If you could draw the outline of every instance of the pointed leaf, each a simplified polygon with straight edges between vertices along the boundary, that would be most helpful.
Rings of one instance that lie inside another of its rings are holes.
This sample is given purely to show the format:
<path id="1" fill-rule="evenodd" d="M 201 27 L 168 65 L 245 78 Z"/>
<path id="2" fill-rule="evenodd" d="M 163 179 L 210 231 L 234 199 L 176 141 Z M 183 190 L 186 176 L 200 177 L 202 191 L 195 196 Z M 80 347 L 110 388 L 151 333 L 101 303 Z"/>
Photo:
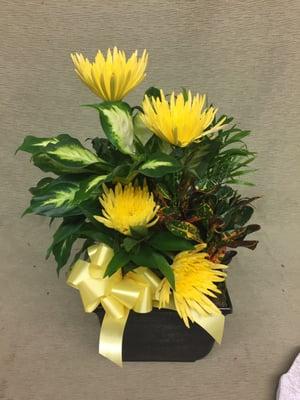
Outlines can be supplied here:
<path id="1" fill-rule="evenodd" d="M 190 241 L 183 238 L 178 237 L 169 232 L 161 232 L 154 234 L 148 242 L 151 246 L 158 250 L 163 251 L 179 251 L 190 250 L 194 248 L 194 244 Z"/>
<path id="2" fill-rule="evenodd" d="M 139 172 L 146 176 L 153 177 L 161 177 L 169 173 L 173 173 L 179 171 L 182 167 L 178 160 L 171 156 L 166 154 L 157 153 L 149 156 L 145 162 L 139 167 Z"/>
<path id="3" fill-rule="evenodd" d="M 173 271 L 171 267 L 166 259 L 163 255 L 152 249 L 148 246 L 143 246 L 137 254 L 132 254 L 131 259 L 135 264 L 139 266 L 143 266 L 147 267 L 151 269 L 156 269 L 160 270 L 163 275 L 167 278 L 170 284 L 174 289 L 175 285 L 175 280 Z"/>
<path id="4" fill-rule="evenodd" d="M 130 261 L 130 257 L 128 253 L 124 250 L 120 249 L 117 253 L 116 252 L 112 259 L 108 265 L 104 275 L 104 277 L 113 275 L 116 271 L 125 266 Z"/>

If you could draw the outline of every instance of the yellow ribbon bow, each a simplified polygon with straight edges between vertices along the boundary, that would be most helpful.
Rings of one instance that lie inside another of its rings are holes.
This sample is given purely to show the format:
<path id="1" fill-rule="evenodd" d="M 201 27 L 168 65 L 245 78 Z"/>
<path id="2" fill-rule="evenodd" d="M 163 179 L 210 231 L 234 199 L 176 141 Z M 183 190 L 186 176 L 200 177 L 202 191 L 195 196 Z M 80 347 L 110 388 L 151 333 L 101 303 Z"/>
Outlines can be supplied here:
<path id="1" fill-rule="evenodd" d="M 114 254 L 113 249 L 102 243 L 88 248 L 88 254 L 91 262 L 79 260 L 75 263 L 68 277 L 67 282 L 69 285 L 79 290 L 83 305 L 86 312 L 92 312 L 101 304 L 105 311 L 105 316 L 103 320 L 100 332 L 99 345 L 99 353 L 106 357 L 118 365 L 122 366 L 122 345 L 123 333 L 130 310 L 140 313 L 149 313 L 152 309 L 156 291 L 160 284 L 161 280 L 150 269 L 143 267 L 139 267 L 123 276 L 120 269 L 110 277 L 104 277 L 105 271 Z"/>
<path id="2" fill-rule="evenodd" d="M 112 361 L 122 367 L 122 349 L 123 333 L 130 310 L 140 313 L 147 313 L 151 311 L 153 307 L 158 307 L 158 302 L 156 296 L 157 291 L 161 283 L 161 279 L 149 269 L 144 267 L 139 267 L 123 276 L 120 269 L 110 277 L 104 277 L 106 269 L 114 254 L 113 249 L 102 243 L 88 247 L 89 262 L 82 260 L 78 260 L 72 268 L 67 280 L 69 285 L 79 290 L 83 305 L 86 312 L 93 312 L 100 304 L 106 312 L 101 327 L 99 341 L 99 353 Z M 192 311 L 193 321 L 195 322 L 210 334 L 219 344 L 222 339 L 225 319 L 222 314 L 215 316 L 201 316 L 194 308 Z M 172 298 L 170 302 L 166 308 L 175 310 L 174 302 Z"/>

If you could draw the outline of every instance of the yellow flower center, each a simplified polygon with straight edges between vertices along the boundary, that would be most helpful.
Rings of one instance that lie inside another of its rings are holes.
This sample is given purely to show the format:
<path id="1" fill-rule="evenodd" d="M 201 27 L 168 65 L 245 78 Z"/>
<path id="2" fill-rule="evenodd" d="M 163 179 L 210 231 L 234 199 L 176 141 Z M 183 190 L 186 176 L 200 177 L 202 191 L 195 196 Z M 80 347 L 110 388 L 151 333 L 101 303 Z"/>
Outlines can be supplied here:
<path id="1" fill-rule="evenodd" d="M 103 216 L 95 216 L 95 218 L 106 226 L 127 235 L 131 234 L 130 228 L 139 226 L 146 227 L 153 226 L 158 220 L 158 216 L 156 216 L 159 207 L 155 202 L 152 193 L 149 193 L 148 188 L 146 184 L 142 187 L 132 185 L 131 183 L 123 187 L 119 182 L 115 187 L 115 190 L 109 189 L 104 185 L 104 194 L 99 200 L 103 207 L 102 212 Z"/>

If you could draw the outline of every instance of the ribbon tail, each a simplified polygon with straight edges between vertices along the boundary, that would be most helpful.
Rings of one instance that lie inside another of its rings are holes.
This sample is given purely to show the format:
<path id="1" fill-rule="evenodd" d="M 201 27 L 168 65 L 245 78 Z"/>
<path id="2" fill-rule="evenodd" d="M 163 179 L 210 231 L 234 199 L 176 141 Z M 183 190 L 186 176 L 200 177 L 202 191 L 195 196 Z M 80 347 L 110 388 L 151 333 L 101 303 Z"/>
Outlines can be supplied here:
<path id="1" fill-rule="evenodd" d="M 221 344 L 223 336 L 225 320 L 225 318 L 223 314 L 218 315 L 214 316 L 215 315 L 202 316 L 195 312 L 193 312 L 193 315 L 194 321 L 210 334 L 215 340 L 218 344 Z"/>
<path id="2" fill-rule="evenodd" d="M 124 330 L 128 317 L 130 310 L 126 309 L 124 312 L 124 316 L 118 319 L 111 316 L 107 313 L 105 313 L 100 332 L 99 343 L 99 353 L 113 362 L 122 368 L 122 354 L 123 336 Z"/>

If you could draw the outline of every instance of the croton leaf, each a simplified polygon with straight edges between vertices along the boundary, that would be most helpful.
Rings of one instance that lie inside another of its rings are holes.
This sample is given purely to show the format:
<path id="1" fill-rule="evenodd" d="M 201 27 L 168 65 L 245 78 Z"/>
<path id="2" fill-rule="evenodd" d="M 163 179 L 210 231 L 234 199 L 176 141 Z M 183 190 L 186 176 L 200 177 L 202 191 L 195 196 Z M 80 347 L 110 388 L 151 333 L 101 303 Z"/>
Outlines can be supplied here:
<path id="1" fill-rule="evenodd" d="M 179 251 L 190 250 L 194 248 L 194 244 L 190 241 L 180 237 L 176 236 L 171 233 L 166 231 L 167 232 L 159 232 L 153 235 L 149 241 L 148 243 L 153 247 L 161 251 Z"/>
<path id="2" fill-rule="evenodd" d="M 221 236 L 221 240 L 223 243 L 228 245 L 235 241 L 239 239 L 243 239 L 249 234 L 257 231 L 260 229 L 260 225 L 256 224 L 252 224 L 244 227 L 227 231 L 223 232 Z"/>
<path id="3" fill-rule="evenodd" d="M 170 284 L 174 289 L 175 285 L 175 280 L 173 271 L 170 265 L 164 256 L 158 252 L 152 249 L 151 247 L 145 245 L 141 246 L 138 252 L 134 254 L 131 254 L 131 259 L 135 264 L 139 266 L 143 266 L 147 267 L 151 269 L 157 269 L 166 277 Z"/>
<path id="4" fill-rule="evenodd" d="M 202 242 L 202 241 L 198 228 L 194 225 L 188 222 L 184 221 L 174 220 L 175 221 L 166 222 L 166 226 L 168 229 L 173 235 L 181 237 L 189 240 L 193 240 L 197 242 Z"/>
<path id="5" fill-rule="evenodd" d="M 173 173 L 179 171 L 182 167 L 179 161 L 175 158 L 169 155 L 165 154 L 156 153 L 149 156 L 145 162 L 139 167 L 139 172 L 149 177 L 161 177 L 169 173 Z"/>

